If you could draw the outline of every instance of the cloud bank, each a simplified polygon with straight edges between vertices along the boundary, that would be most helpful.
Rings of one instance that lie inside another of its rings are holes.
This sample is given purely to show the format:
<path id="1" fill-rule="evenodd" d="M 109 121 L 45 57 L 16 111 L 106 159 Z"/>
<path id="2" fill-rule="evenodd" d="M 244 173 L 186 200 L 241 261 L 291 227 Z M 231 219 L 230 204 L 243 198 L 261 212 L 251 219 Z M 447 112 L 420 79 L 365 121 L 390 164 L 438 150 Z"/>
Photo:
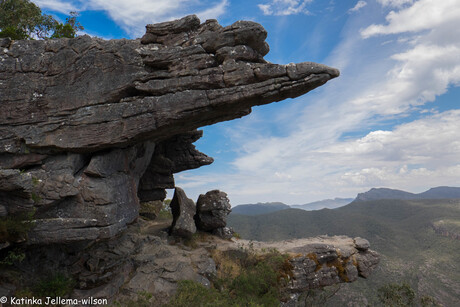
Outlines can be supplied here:
<path id="1" fill-rule="evenodd" d="M 361 9 L 367 5 L 367 2 L 365 1 L 359 0 L 361 1 L 358 1 L 354 7 L 349 10 L 350 13 L 359 11 Z"/>
<path id="2" fill-rule="evenodd" d="M 310 14 L 307 8 L 307 4 L 311 3 L 313 0 L 273 0 L 269 2 L 262 4 L 258 4 L 259 9 L 266 15 L 284 16 L 298 14 Z"/>
<path id="3" fill-rule="evenodd" d="M 214 176 L 217 180 L 195 175 L 191 172 L 178 175 L 178 183 L 194 192 L 214 185 L 229 193 L 233 204 L 264 201 L 283 201 L 287 203 L 301 203 L 338 196 L 353 196 L 373 187 L 390 187 L 419 192 L 438 185 L 454 185 L 460 181 L 460 112 L 458 105 L 442 106 L 435 99 L 460 83 L 460 0 L 435 1 L 431 0 L 407 1 L 378 0 L 382 7 L 392 9 L 386 16 L 386 24 L 381 24 L 352 19 L 353 27 L 349 29 L 325 63 L 342 69 L 341 77 L 332 81 L 318 91 L 297 99 L 305 104 L 286 107 L 266 120 L 282 127 L 280 135 L 265 133 L 269 128 L 258 120 L 258 111 L 228 129 L 228 137 L 232 142 L 231 147 L 238 148 L 238 156 L 227 170 Z"/>
<path id="4" fill-rule="evenodd" d="M 67 14 L 70 11 L 75 11 L 82 12 L 91 10 L 104 11 L 127 33 L 133 37 L 137 37 L 142 36 L 145 32 L 145 24 L 154 23 L 180 18 L 189 14 L 197 14 L 202 20 L 218 17 L 225 13 L 226 9 L 229 4 L 228 0 L 205 1 L 183 0 L 132 0 L 128 1 L 122 0 L 113 0 L 109 1 L 101 0 L 76 0 L 72 1 L 68 0 L 36 0 L 35 3 L 42 8 L 56 11 Z"/>

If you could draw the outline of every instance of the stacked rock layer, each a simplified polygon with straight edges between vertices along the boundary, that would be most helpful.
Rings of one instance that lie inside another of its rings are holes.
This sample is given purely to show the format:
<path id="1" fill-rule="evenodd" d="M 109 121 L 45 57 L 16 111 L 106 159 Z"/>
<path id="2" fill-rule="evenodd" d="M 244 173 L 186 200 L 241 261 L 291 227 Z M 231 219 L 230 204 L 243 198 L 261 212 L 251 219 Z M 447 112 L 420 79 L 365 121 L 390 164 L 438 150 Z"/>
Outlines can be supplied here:
<path id="1" fill-rule="evenodd" d="M 240 21 L 224 28 L 212 19 L 201 24 L 197 16 L 188 16 L 179 20 L 147 26 L 147 32 L 141 40 L 105 40 L 85 36 L 69 39 L 34 41 L 21 41 L 0 39 L 0 213 L 3 217 L 27 211 L 34 212 L 35 225 L 28 238 L 30 243 L 60 243 L 113 237 L 138 217 L 139 201 L 162 200 L 165 196 L 164 188 L 174 188 L 174 173 L 212 163 L 213 159 L 197 151 L 192 144 L 202 135 L 196 128 L 250 114 L 252 106 L 265 104 L 304 94 L 338 76 L 338 70 L 322 65 L 309 62 L 285 65 L 267 63 L 263 57 L 269 49 L 265 40 L 267 33 L 259 23 Z"/>

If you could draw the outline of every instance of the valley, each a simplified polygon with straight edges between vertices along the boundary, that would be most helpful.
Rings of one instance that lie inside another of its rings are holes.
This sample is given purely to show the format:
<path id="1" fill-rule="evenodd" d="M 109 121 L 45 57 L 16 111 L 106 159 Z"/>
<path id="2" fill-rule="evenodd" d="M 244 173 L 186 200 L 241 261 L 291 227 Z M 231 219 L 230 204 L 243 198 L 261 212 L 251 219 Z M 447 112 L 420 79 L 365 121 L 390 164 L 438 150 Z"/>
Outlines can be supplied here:
<path id="1" fill-rule="evenodd" d="M 313 211 L 306 211 L 298 209 L 287 209 L 273 213 L 249 217 L 235 214 L 229 216 L 228 224 L 245 239 L 261 241 L 283 240 L 327 234 L 331 236 L 340 234 L 368 239 L 371 245 L 383 257 L 375 273 L 367 281 L 344 285 L 329 302 L 332 307 L 342 300 L 357 306 L 370 303 L 375 299 L 377 289 L 385 284 L 397 282 L 408 282 L 419 296 L 431 296 L 444 306 L 457 306 L 460 295 L 460 273 L 458 269 L 458 256 L 460 252 L 460 241 L 436 232 L 432 225 L 435 221 L 446 220 L 460 222 L 460 199 L 415 199 L 409 200 L 383 199 L 368 201 L 355 201 L 346 206 L 332 210 L 328 209 Z"/>

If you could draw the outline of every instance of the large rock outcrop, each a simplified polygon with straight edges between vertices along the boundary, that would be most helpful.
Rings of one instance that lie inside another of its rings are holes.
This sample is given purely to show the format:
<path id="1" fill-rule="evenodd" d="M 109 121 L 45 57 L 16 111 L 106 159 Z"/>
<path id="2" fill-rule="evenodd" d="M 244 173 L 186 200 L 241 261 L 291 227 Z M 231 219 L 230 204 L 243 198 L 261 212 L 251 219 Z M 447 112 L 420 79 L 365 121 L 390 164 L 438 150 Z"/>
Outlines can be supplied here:
<path id="1" fill-rule="evenodd" d="M 0 278 L 0 296 L 14 296 L 15 291 L 24 287 L 32 287 L 36 274 L 46 276 L 51 272 L 67 273 L 75 278 L 75 288 L 71 294 L 71 298 L 102 298 L 120 301 L 122 306 L 134 305 L 122 303 L 126 299 L 135 301 L 140 293 L 151 293 L 150 305 L 159 306 L 167 302 L 174 295 L 180 280 L 192 280 L 200 283 L 207 287 L 218 281 L 219 257 L 215 257 L 218 251 L 238 258 L 241 253 L 262 254 L 275 250 L 288 255 L 289 269 L 282 291 L 287 292 L 289 300 L 284 306 L 295 306 L 299 296 L 306 291 L 331 285 L 356 281 L 360 277 L 367 277 L 376 266 L 379 260 L 379 255 L 370 249 L 367 241 L 357 238 L 353 239 L 345 236 L 328 236 L 273 242 L 264 242 L 241 240 L 223 240 L 213 235 L 203 235 L 196 240 L 194 248 L 176 242 L 168 236 L 164 227 L 168 223 L 140 220 L 130 225 L 119 237 L 99 241 L 85 248 L 80 244 L 39 246 L 28 250 L 21 270 L 22 281 L 19 285 L 15 275 L 6 274 Z"/>
<path id="2" fill-rule="evenodd" d="M 223 28 L 214 19 L 201 23 L 196 16 L 188 16 L 179 20 L 147 26 L 147 32 L 141 40 L 105 40 L 85 36 L 69 39 L 34 41 L 14 41 L 0 38 L 0 215 L 7 216 L 31 210 L 35 212 L 36 225 L 29 234 L 29 243 L 60 243 L 113 237 L 138 217 L 139 201 L 162 200 L 165 196 L 164 188 L 174 188 L 174 173 L 212 163 L 212 159 L 197 151 L 192 144 L 202 135 L 196 129 L 202 126 L 236 118 L 249 114 L 252 106 L 265 104 L 304 94 L 338 76 L 338 70 L 323 65 L 307 62 L 297 64 L 279 65 L 268 63 L 263 58 L 269 49 L 265 39 L 268 33 L 255 22 L 240 21 Z"/>

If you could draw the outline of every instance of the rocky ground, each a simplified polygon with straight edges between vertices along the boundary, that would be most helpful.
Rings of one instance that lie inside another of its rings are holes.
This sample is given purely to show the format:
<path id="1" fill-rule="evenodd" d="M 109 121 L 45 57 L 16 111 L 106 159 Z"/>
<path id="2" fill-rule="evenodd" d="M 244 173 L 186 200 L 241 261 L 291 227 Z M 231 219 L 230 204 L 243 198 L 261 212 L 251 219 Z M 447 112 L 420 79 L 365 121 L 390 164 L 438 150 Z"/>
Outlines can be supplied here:
<path id="1" fill-rule="evenodd" d="M 293 277 L 289 282 L 288 287 L 294 298 L 307 290 L 331 285 L 343 282 L 351 282 L 356 280 L 358 276 L 367 277 L 375 267 L 379 260 L 378 254 L 370 250 L 368 242 L 361 238 L 352 239 L 348 237 L 321 237 L 275 242 L 260 242 L 237 239 L 228 240 L 206 233 L 199 233 L 190 240 L 186 241 L 168 236 L 168 222 L 160 222 L 141 220 L 136 224 L 131 226 L 114 252 L 120 254 L 130 251 L 129 258 L 132 266 L 126 266 L 125 271 L 120 272 L 120 281 L 115 281 L 100 288 L 87 291 L 78 291 L 74 293 L 84 297 L 90 295 L 96 297 L 106 297 L 111 296 L 113 289 L 122 284 L 118 294 L 112 297 L 116 301 L 136 300 L 140 293 L 147 292 L 153 294 L 152 300 L 159 304 L 167 302 L 177 289 L 177 282 L 181 280 L 192 280 L 209 287 L 216 276 L 217 272 L 216 262 L 212 258 L 213 251 L 250 250 L 262 253 L 274 249 L 291 255 L 290 261 L 293 265 Z M 136 252 L 132 254 L 132 243 L 136 246 Z M 120 283 L 123 277 L 125 282 Z"/>

